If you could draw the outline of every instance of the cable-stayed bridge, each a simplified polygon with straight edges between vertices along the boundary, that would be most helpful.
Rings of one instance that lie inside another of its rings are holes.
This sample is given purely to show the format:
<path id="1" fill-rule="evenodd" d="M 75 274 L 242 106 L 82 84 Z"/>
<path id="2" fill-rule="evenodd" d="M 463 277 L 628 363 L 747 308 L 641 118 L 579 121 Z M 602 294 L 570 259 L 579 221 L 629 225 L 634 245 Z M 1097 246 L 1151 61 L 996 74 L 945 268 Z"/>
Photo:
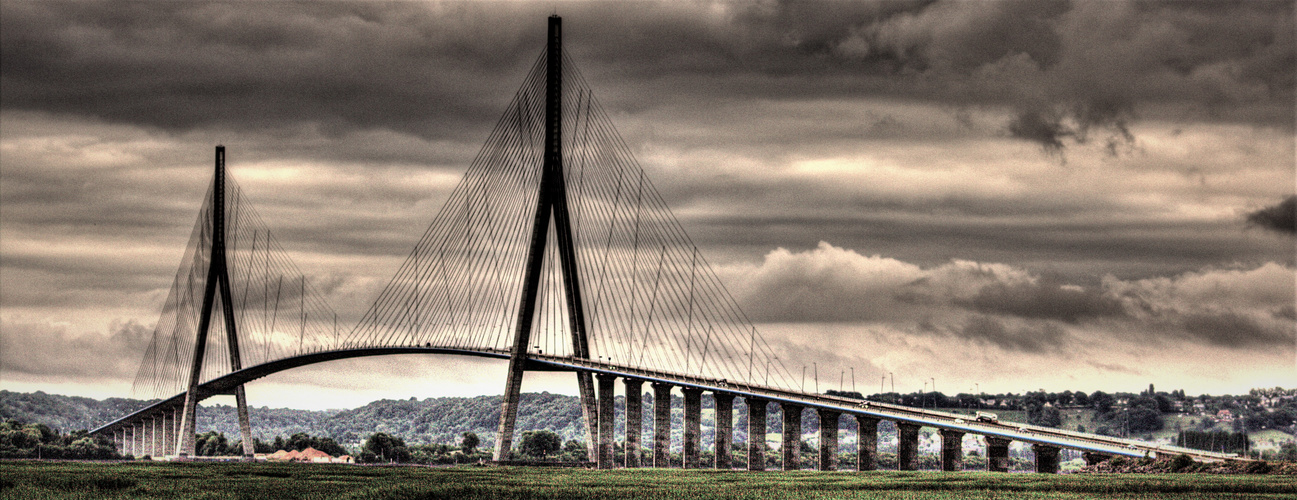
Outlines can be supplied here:
<path id="1" fill-rule="evenodd" d="M 897 424 L 897 462 L 902 471 L 916 469 L 920 426 L 940 430 L 942 470 L 962 469 L 962 439 L 967 432 L 984 436 L 990 470 L 1007 471 L 1009 442 L 1032 443 L 1038 472 L 1057 472 L 1061 448 L 1082 450 L 1089 462 L 1115 456 L 1164 456 L 1183 452 L 1199 460 L 1222 460 L 1232 456 L 805 392 L 725 288 L 632 155 L 561 44 L 561 19 L 550 17 L 547 44 L 466 173 L 396 273 L 358 323 L 347 329 L 277 242 L 273 232 L 225 171 L 225 149 L 217 146 L 214 179 L 135 382 L 136 393 L 161 400 L 93 431 L 113 436 L 122 452 L 184 458 L 195 455 L 195 409 L 198 401 L 214 395 L 234 394 L 246 457 L 252 455 L 252 437 L 243 385 L 272 373 L 328 360 L 407 353 L 466 355 L 509 360 L 494 457 L 510 458 L 522 376 L 530 369 L 573 372 L 580 393 L 590 454 L 601 467 L 670 466 L 670 394 L 678 389 L 684 395 L 683 466 L 701 467 L 701 394 L 711 392 L 715 402 L 714 467 L 731 469 L 734 398 L 745 398 L 748 410 L 748 469 L 764 469 L 767 407 L 778 403 L 782 416 L 782 468 L 800 469 L 801 413 L 813 409 L 820 419 L 819 469 L 835 468 L 839 419 L 844 415 L 857 419 L 858 470 L 876 469 L 878 422 L 889 419 Z M 646 448 L 640 425 L 625 425 L 625 461 L 614 465 L 614 395 L 620 378 L 626 399 L 625 422 L 643 422 L 643 384 L 653 387 L 653 432 Z"/>

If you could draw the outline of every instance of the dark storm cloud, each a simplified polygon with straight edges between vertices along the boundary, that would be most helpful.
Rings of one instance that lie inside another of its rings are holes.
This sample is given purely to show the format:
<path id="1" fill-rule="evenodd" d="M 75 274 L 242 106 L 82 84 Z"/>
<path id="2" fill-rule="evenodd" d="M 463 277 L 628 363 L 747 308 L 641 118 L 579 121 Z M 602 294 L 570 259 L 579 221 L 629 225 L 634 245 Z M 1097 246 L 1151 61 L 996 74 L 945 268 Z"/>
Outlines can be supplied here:
<path id="1" fill-rule="evenodd" d="M 1051 322 L 1031 322 L 1017 327 L 1009 326 L 997 318 L 981 315 L 974 315 L 955 333 L 961 336 L 975 341 L 987 343 L 1009 350 L 1038 353 L 1048 351 L 1057 351 L 1068 341 L 1067 331 Z"/>
<path id="2" fill-rule="evenodd" d="M 1100 128 L 1110 140 L 1129 140 L 1127 125 L 1137 104 L 1167 102 L 1209 103 L 1210 111 L 1230 118 L 1291 124 L 1293 46 L 1292 3 L 953 2 L 571 4 L 563 7 L 570 51 L 618 109 L 643 109 L 669 90 L 676 101 L 738 97 L 884 96 L 940 100 L 954 104 L 1006 105 L 1023 111 L 1008 127 L 1014 135 L 1057 149 L 1065 136 L 1081 142 Z M 442 3 L 374 3 L 8 2 L 2 21 L 3 106 L 10 109 L 47 110 L 178 130 L 213 124 L 262 127 L 292 122 L 316 122 L 327 132 L 357 127 L 407 130 L 426 135 L 459 135 L 491 121 L 541 47 L 545 5 Z"/>
<path id="3" fill-rule="evenodd" d="M 1290 345 L 1297 337 L 1297 331 L 1292 322 L 1273 322 L 1265 324 L 1247 316 L 1232 312 L 1217 314 L 1190 314 L 1182 320 L 1184 329 L 1192 338 L 1215 345 L 1232 348 L 1257 347 Z"/>
<path id="4" fill-rule="evenodd" d="M 538 30 L 522 31 L 506 16 L 487 16 L 474 6 L 461 4 L 429 6 L 415 2 L 299 3 L 295 2 L 221 3 L 170 2 L 7 2 L 3 24 L 3 107 L 94 116 L 114 121 L 183 130 L 210 124 L 263 127 L 293 122 L 314 122 L 337 132 L 353 127 L 405 129 L 450 136 L 464 128 L 464 117 L 494 117 L 524 68 L 538 53 L 543 34 Z M 518 18 L 541 19 L 539 12 Z M 437 110 L 437 121 L 429 120 L 430 110 Z"/>
<path id="5" fill-rule="evenodd" d="M 1036 282 L 1004 283 L 994 283 L 983 288 L 971 300 L 955 302 L 981 312 L 1013 315 L 1025 318 L 1052 319 L 1072 323 L 1088 318 L 1118 316 L 1124 313 L 1121 303 L 1116 299 L 1102 293 L 1073 286 L 1066 286 L 1059 281 L 1042 279 Z"/>
<path id="6" fill-rule="evenodd" d="M 1246 221 L 1250 224 L 1269 230 L 1282 233 L 1297 234 L 1297 194 L 1287 197 L 1276 205 L 1270 206 L 1246 214 Z"/>

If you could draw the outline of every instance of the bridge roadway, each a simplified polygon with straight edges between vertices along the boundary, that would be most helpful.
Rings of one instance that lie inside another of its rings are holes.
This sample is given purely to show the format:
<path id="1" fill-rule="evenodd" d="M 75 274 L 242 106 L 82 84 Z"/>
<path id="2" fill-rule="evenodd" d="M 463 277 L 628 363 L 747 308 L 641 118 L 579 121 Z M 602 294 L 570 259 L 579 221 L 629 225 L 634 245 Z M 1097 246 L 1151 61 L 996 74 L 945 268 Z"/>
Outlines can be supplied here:
<path id="1" fill-rule="evenodd" d="M 646 370 L 599 361 L 530 353 L 527 371 L 587 371 L 601 378 L 600 399 L 606 390 L 611 395 L 612 380 L 621 377 L 629 389 L 649 381 L 656 389 L 678 387 L 686 393 L 685 466 L 697 466 L 698 444 L 698 395 L 705 391 L 713 393 L 719 406 L 729 407 L 736 396 L 751 402 L 779 403 L 794 420 L 785 419 L 785 440 L 800 439 L 800 411 L 804 408 L 816 409 L 823 421 L 845 414 L 855 416 L 865 429 L 872 427 L 872 437 L 866 429 L 858 441 L 861 471 L 875 468 L 877 420 L 892 420 L 898 426 L 898 461 L 901 469 L 914 469 L 919 427 L 938 428 L 943 440 L 942 463 L 944 471 L 962 469 L 962 450 L 957 449 L 964 433 L 981 434 L 986 440 L 990 470 L 1008 470 L 1007 444 L 1013 440 L 1032 444 L 1036 452 L 1038 472 L 1057 472 L 1059 450 L 1064 448 L 1082 451 L 1090 464 L 1115 456 L 1167 458 L 1182 453 L 1198 461 L 1210 462 L 1237 459 L 1237 455 L 1212 452 L 1004 421 L 979 421 L 972 416 L 834 396 L 787 391 L 777 388 L 719 380 L 680 373 Z M 509 359 L 509 351 L 501 349 L 474 349 L 428 346 L 361 347 L 313 352 L 245 368 L 199 385 L 199 400 L 218 395 L 233 394 L 234 387 L 284 370 L 332 360 L 395 354 L 440 354 Z M 167 456 L 175 454 L 180 412 L 186 396 L 185 392 L 154 403 L 90 432 L 110 435 L 124 454 Z M 835 461 L 837 434 L 836 426 L 821 425 L 821 469 L 831 470 Z M 764 435 L 765 405 L 749 405 L 750 425 L 758 419 L 756 431 Z M 609 421 L 606 437 L 606 465 L 611 466 L 611 425 Z M 785 468 L 796 468 L 801 457 L 784 455 Z M 731 428 L 718 431 L 718 438 L 730 442 Z M 632 390 L 625 393 L 638 401 L 641 391 Z M 749 469 L 764 469 L 764 464 L 752 464 Z M 764 449 L 751 449 L 749 453 L 764 454 Z M 654 459 L 666 456 L 654 449 Z M 627 466 L 638 466 L 638 456 Z M 610 399 L 605 408 L 613 408 Z"/>

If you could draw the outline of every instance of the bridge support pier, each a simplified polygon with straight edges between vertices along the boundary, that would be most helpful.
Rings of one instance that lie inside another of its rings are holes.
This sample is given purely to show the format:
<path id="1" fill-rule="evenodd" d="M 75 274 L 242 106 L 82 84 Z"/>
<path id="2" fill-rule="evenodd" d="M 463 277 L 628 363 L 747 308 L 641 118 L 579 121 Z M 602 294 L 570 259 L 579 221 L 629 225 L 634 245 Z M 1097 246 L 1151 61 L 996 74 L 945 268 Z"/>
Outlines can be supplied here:
<path id="1" fill-rule="evenodd" d="M 244 386 L 241 384 L 235 387 L 236 411 L 239 422 L 242 439 L 243 457 L 244 461 L 254 461 L 255 452 L 250 423 L 249 411 L 247 406 L 246 397 Z M 232 356 L 236 355 L 232 349 Z M 235 366 L 241 366 L 241 361 L 240 363 Z"/>
<path id="2" fill-rule="evenodd" d="M 628 468 L 640 467 L 640 460 L 642 452 L 641 433 L 643 425 L 642 416 L 642 387 L 643 381 L 636 379 L 623 379 L 626 398 L 626 408 L 625 412 L 626 418 L 625 435 L 624 466 Z"/>
<path id="3" fill-rule="evenodd" d="M 800 469 L 801 421 L 802 406 L 788 403 L 781 403 L 783 428 L 781 452 L 782 456 L 782 469 L 787 471 Z"/>
<path id="4" fill-rule="evenodd" d="M 700 468 L 701 440 L 701 389 L 689 387 L 682 388 L 684 398 L 683 433 L 683 468 L 689 468 L 693 469 Z"/>
<path id="5" fill-rule="evenodd" d="M 1035 472 L 1041 473 L 1057 474 L 1059 471 L 1061 447 L 1041 444 L 1033 444 L 1032 448 L 1035 455 Z"/>
<path id="6" fill-rule="evenodd" d="M 154 418 L 154 442 L 152 455 L 155 457 L 161 457 L 166 456 L 165 426 L 165 413 L 159 413 Z"/>
<path id="7" fill-rule="evenodd" d="M 941 442 L 941 470 L 946 472 L 963 470 L 963 461 L 962 440 L 965 433 L 960 431 L 952 430 L 940 430 Z"/>
<path id="8" fill-rule="evenodd" d="M 836 470 L 836 463 L 838 452 L 839 413 L 827 410 L 821 409 L 817 411 L 819 418 L 819 459 L 818 468 L 822 471 L 829 471 Z"/>
<path id="9" fill-rule="evenodd" d="M 597 425 L 598 429 L 597 460 L 599 469 L 610 469 L 614 467 L 614 434 L 615 414 L 614 409 L 616 376 L 604 374 L 597 375 L 598 393 Z"/>
<path id="10" fill-rule="evenodd" d="M 858 425 L 857 444 L 857 471 L 869 471 L 877 469 L 877 428 L 879 420 L 875 418 L 862 415 L 856 415 L 856 420 Z"/>
<path id="11" fill-rule="evenodd" d="M 165 409 L 162 413 L 162 448 L 161 455 L 164 456 L 171 454 L 169 450 L 174 450 L 174 423 L 174 411 Z"/>
<path id="12" fill-rule="evenodd" d="M 1093 466 L 1114 457 L 1111 455 L 1095 452 L 1087 452 L 1083 452 L 1083 458 L 1087 466 Z"/>
<path id="13" fill-rule="evenodd" d="M 898 422 L 896 424 L 898 440 L 897 447 L 897 460 L 898 470 L 907 471 L 917 470 L 917 456 L 920 425 Z"/>
<path id="14" fill-rule="evenodd" d="M 173 416 L 173 441 L 171 444 L 172 448 L 170 454 L 175 455 L 175 450 L 179 448 L 182 429 L 182 419 L 181 408 L 172 408 Z"/>
<path id="15" fill-rule="evenodd" d="M 986 445 L 986 452 L 988 471 L 993 472 L 1008 472 L 1010 464 L 1009 457 L 1009 447 L 1011 440 L 1006 438 L 991 436 L 984 436 L 984 440 Z"/>
<path id="16" fill-rule="evenodd" d="M 654 428 L 653 451 L 653 466 L 659 468 L 670 468 L 670 456 L 671 396 L 672 385 L 665 383 L 652 383 L 654 391 Z"/>
<path id="17" fill-rule="evenodd" d="M 768 401 L 756 398 L 745 397 L 748 411 L 747 467 L 749 471 L 765 471 L 765 438 L 766 434 L 767 406 Z"/>
<path id="18" fill-rule="evenodd" d="M 731 451 L 733 435 L 733 402 L 735 398 L 734 394 L 713 392 L 713 397 L 715 409 L 715 434 L 714 441 L 715 469 L 728 470 L 732 468 L 732 462 Z"/>
<path id="19" fill-rule="evenodd" d="M 159 434 L 158 416 L 155 415 L 149 418 L 149 431 L 148 435 L 149 439 L 149 456 L 159 456 L 160 454 L 158 450 L 160 449 Z"/>

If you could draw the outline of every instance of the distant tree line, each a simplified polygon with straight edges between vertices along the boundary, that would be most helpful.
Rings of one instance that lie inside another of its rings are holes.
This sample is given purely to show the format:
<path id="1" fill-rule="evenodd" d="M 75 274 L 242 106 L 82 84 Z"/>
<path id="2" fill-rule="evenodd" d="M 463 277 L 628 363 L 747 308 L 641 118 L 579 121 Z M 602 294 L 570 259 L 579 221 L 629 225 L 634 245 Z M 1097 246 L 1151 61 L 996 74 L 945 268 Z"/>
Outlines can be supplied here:
<path id="1" fill-rule="evenodd" d="M 1225 428 L 1233 432 L 1250 433 L 1270 428 L 1297 435 L 1297 391 L 1290 389 L 1256 389 L 1243 396 L 1187 396 L 1184 391 L 1156 392 L 1151 386 L 1147 392 L 1131 393 L 1033 391 L 1022 394 L 982 394 L 962 393 L 950 396 L 937 392 L 862 394 L 851 391 L 827 391 L 835 395 L 912 406 L 971 412 L 978 410 L 1023 412 L 1018 418 L 1032 424 L 1056 427 L 1062 425 L 1065 410 L 1082 409 L 1093 411 L 1093 428 L 1074 429 L 1118 436 L 1155 432 L 1167 426 L 1165 416 L 1177 412 L 1202 417 L 1193 419 L 1177 419 L 1176 430 L 1210 431 Z M 382 400 L 351 410 L 319 411 L 251 408 L 255 434 L 254 448 L 261 453 L 310 447 L 333 454 L 362 455 L 366 445 L 378 432 L 402 442 L 389 446 L 397 458 L 403 458 L 395 449 L 403 447 L 409 454 L 408 460 L 423 463 L 455 463 L 484 459 L 495 437 L 499 416 L 499 396 Z M 0 390 L 0 419 L 42 423 L 52 428 L 67 428 L 49 422 L 108 422 L 147 403 L 139 400 L 111 399 L 104 401 L 39 393 L 17 393 Z M 581 441 L 585 436 L 580 403 L 577 397 L 544 393 L 524 393 L 517 428 L 521 432 L 546 430 L 558 436 L 559 451 L 543 448 L 515 451 L 520 456 L 540 455 L 557 460 L 587 460 Z M 199 438 L 198 455 L 238 455 L 243 451 L 233 407 L 219 405 L 199 408 L 197 424 L 204 431 Z M 734 441 L 746 442 L 747 409 L 742 398 L 735 401 Z M 777 433 L 783 428 L 777 404 L 768 413 L 767 429 Z M 644 432 L 651 432 L 652 416 L 649 409 L 653 395 L 645 397 Z M 808 415 L 803 423 L 803 432 L 817 432 L 818 420 Z M 480 437 L 480 442 L 466 449 L 462 440 L 465 431 Z M 703 425 L 704 443 L 712 439 L 713 425 Z M 714 400 L 706 393 L 701 401 L 704 409 L 714 408 Z M 844 432 L 854 432 L 854 418 L 842 421 Z M 614 401 L 617 413 L 624 412 L 624 397 Z M 672 411 L 673 426 L 681 423 L 682 412 Z M 392 458 L 378 446 L 375 460 Z M 683 400 L 675 395 L 671 407 L 680 408 Z M 615 433 L 624 434 L 624 422 L 617 422 Z M 1218 418 L 1223 409 L 1229 411 L 1232 418 Z M 886 425 L 879 429 L 885 435 L 893 431 Z"/>
<path id="2" fill-rule="evenodd" d="M 87 431 L 81 430 L 66 434 L 62 434 L 42 423 L 24 423 L 14 419 L 0 423 L 0 458 L 84 459 L 113 459 L 120 458 L 113 443 L 107 438 L 90 436 Z"/>

